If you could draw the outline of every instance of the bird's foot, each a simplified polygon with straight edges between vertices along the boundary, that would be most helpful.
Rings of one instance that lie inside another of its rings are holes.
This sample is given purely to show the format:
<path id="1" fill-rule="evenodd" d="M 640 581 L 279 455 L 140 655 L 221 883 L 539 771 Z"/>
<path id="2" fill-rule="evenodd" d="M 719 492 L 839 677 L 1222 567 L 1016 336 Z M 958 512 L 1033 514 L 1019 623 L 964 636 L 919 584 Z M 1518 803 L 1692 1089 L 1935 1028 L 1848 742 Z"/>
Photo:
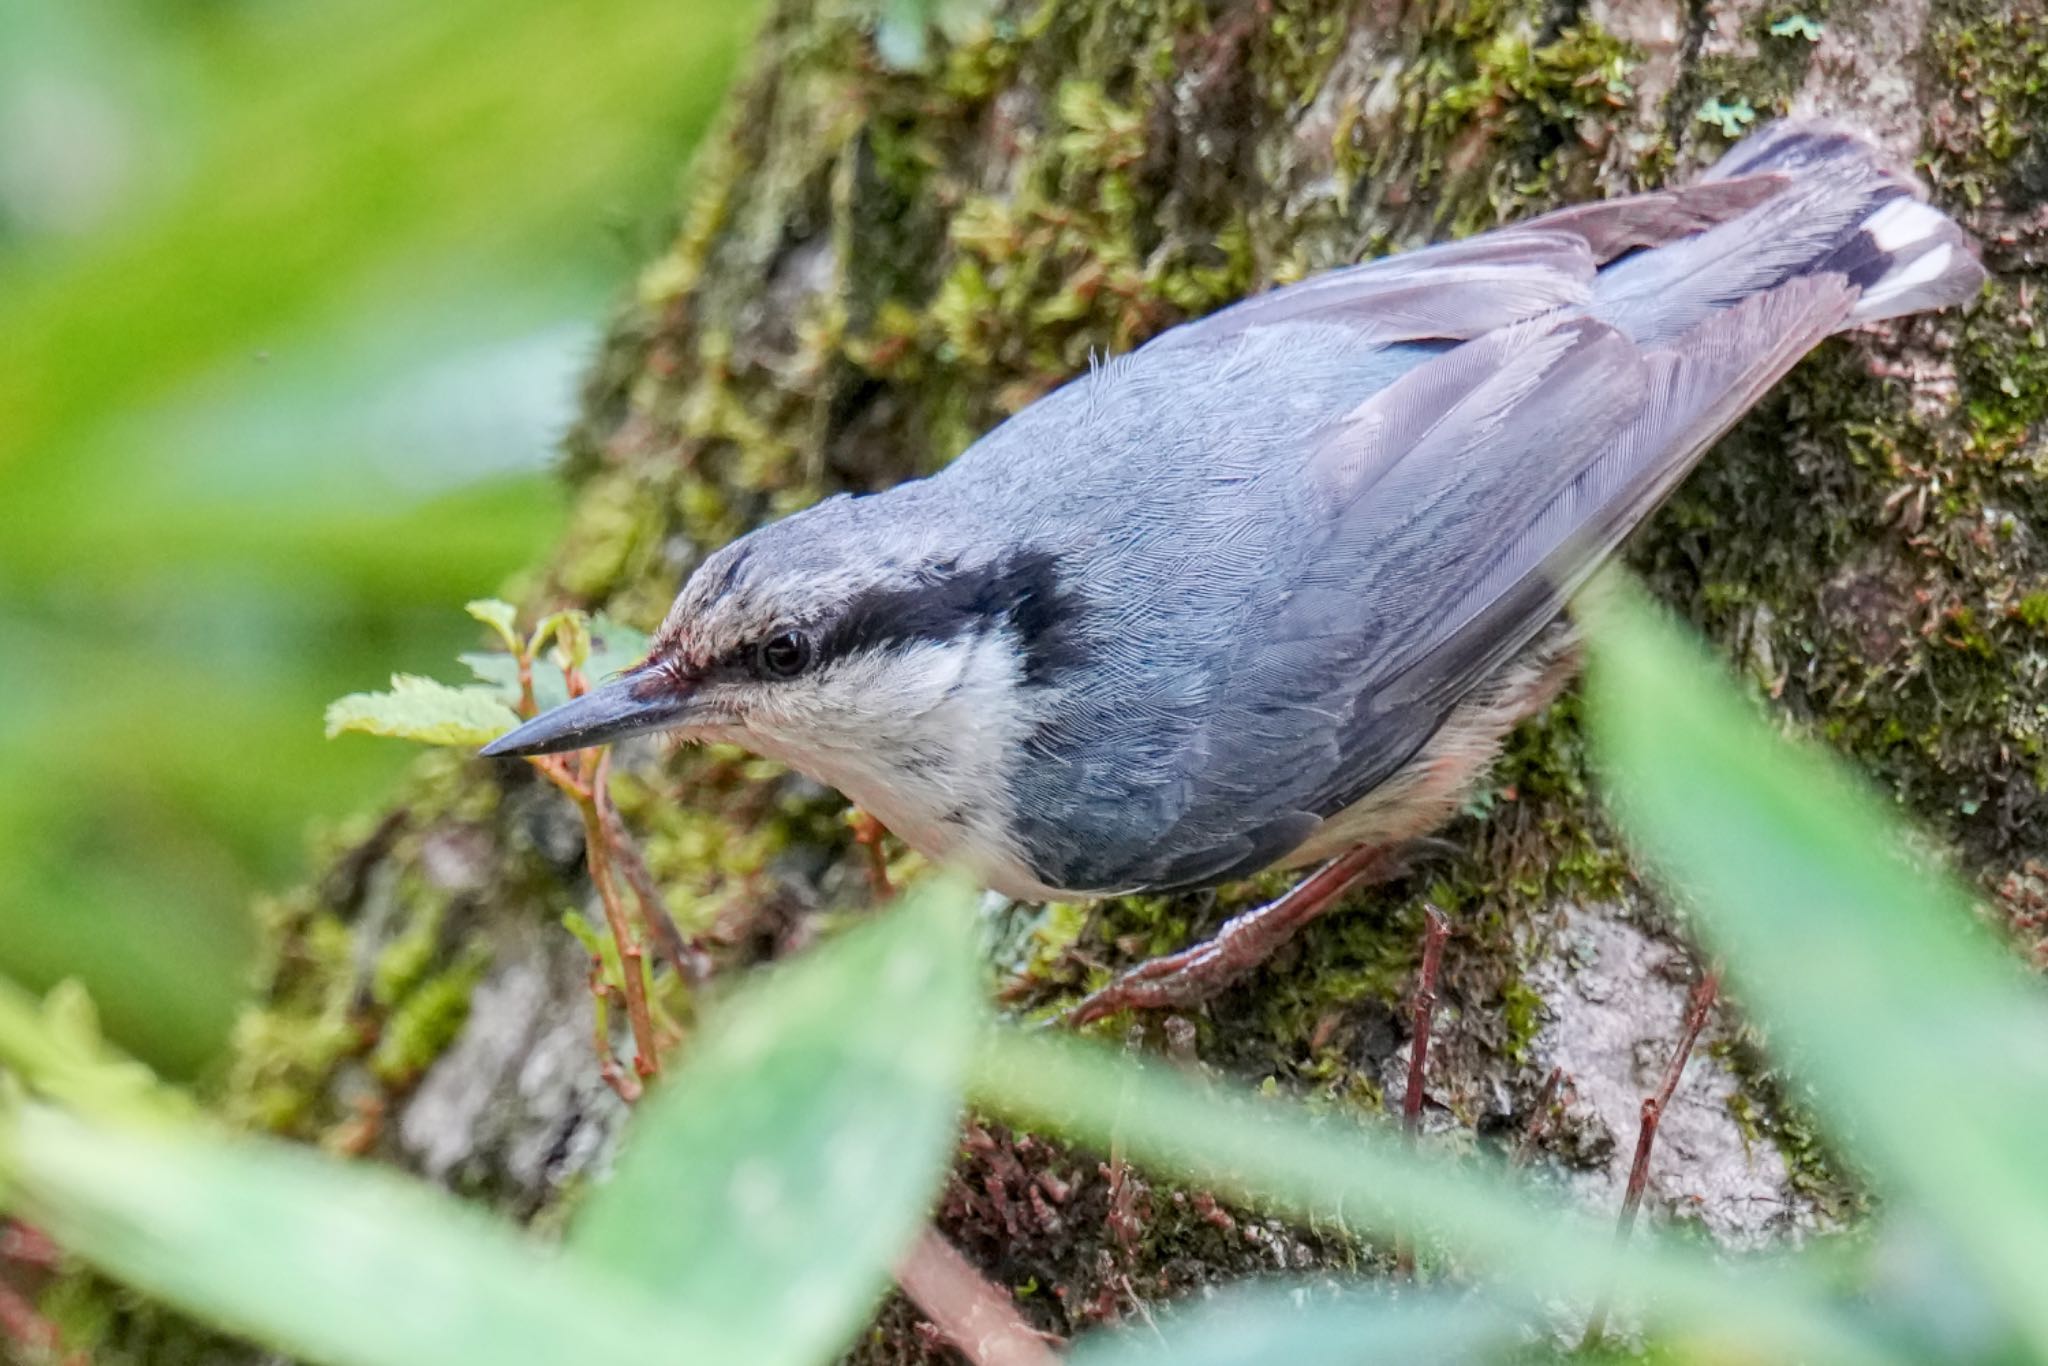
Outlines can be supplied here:
<path id="1" fill-rule="evenodd" d="M 1210 940 L 1135 966 L 1060 1014 L 1057 1023 L 1076 1028 L 1124 1010 L 1188 1007 L 1210 999 L 1268 959 L 1302 927 L 1334 905 L 1350 889 L 1365 881 L 1383 879 L 1394 864 L 1394 851 L 1382 846 L 1357 848 L 1331 861 L 1278 899 L 1230 918 Z"/>

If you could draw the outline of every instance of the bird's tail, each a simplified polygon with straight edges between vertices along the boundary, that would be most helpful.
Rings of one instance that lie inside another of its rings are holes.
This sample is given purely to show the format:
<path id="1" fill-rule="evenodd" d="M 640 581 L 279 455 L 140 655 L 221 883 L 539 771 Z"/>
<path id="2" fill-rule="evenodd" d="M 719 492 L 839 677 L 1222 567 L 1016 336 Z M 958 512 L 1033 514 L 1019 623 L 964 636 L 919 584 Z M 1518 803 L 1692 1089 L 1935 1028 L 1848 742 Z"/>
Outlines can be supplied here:
<path id="1" fill-rule="evenodd" d="M 1764 128 L 1735 145 L 1704 178 L 1718 181 L 1765 172 L 1784 174 L 1794 183 L 1788 198 L 1804 202 L 1821 196 L 1852 208 L 1850 225 L 1805 270 L 1844 274 L 1862 291 L 1851 322 L 1862 323 L 1968 302 L 1986 280 L 1973 241 L 1949 216 L 1925 202 L 1928 192 L 1910 169 L 1889 165 L 1873 145 L 1841 127 L 1820 121 L 1788 120 Z"/>
<path id="2" fill-rule="evenodd" d="M 1594 311 L 1646 343 L 1666 341 L 1691 329 L 1709 313 L 1803 276 L 1840 275 L 1860 292 L 1844 327 L 1962 303 L 1974 297 L 1986 277 L 1972 240 L 1951 218 L 1925 202 L 1926 190 L 1908 169 L 1891 165 L 1867 140 L 1834 124 L 1791 119 L 1762 128 L 1736 145 L 1702 178 L 1704 182 L 1781 178 L 1784 187 L 1741 214 L 1682 241 L 1619 261 L 1601 273 Z"/>

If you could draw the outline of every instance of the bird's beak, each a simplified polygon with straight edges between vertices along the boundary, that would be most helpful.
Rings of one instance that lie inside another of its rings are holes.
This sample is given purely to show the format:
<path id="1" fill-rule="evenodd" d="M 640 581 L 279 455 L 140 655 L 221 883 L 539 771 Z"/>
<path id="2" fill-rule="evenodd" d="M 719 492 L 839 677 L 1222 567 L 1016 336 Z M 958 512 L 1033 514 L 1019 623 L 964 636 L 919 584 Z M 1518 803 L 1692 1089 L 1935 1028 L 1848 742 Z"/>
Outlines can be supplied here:
<path id="1" fill-rule="evenodd" d="M 688 691 L 677 692 L 673 680 L 656 671 L 643 669 L 627 674 L 541 714 L 489 743 L 479 752 L 483 757 L 531 756 L 592 747 L 637 734 L 679 724 L 690 707 Z"/>

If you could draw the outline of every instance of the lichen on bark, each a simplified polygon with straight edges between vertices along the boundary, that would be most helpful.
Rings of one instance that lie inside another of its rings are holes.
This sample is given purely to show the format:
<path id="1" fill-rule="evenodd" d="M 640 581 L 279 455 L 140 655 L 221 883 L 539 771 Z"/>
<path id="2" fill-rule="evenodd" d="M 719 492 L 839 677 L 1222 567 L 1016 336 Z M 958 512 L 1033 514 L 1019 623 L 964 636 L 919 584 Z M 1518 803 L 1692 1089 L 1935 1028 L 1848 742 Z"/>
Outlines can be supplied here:
<path id="1" fill-rule="evenodd" d="M 1843 116 L 1919 162 L 1939 201 L 1980 234 L 1997 280 L 1975 314 L 1890 325 L 1826 345 L 1725 442 L 1629 552 L 1661 596 L 1705 630 L 1791 728 L 1823 737 L 1890 790 L 1997 907 L 2035 914 L 2044 808 L 2048 361 L 2035 311 L 2048 235 L 2048 37 L 2039 18 L 1998 0 L 1891 0 L 1854 11 L 1734 0 L 1424 0 L 1380 3 L 1031 0 L 999 6 L 985 35 L 902 73 L 877 61 L 865 11 L 837 0 L 784 0 L 769 17 L 719 135 L 698 157 L 676 239 L 642 270 L 592 371 L 564 466 L 577 500 L 568 532 L 529 578 L 530 603 L 599 606 L 648 627 L 704 551 L 832 490 L 875 488 L 937 467 L 993 423 L 1109 351 L 1258 287 L 1318 268 L 1689 173 L 1726 145 L 1704 104 Z M 437 754 L 424 760 L 387 813 L 347 825 L 323 845 L 321 876 L 270 907 L 271 958 L 222 1101 L 241 1122 L 406 1164 L 524 1214 L 545 1213 L 603 1160 L 617 1112 L 589 1066 L 581 952 L 556 921 L 590 900 L 575 818 L 552 792 L 508 769 Z M 1638 883 L 1601 818 L 1570 697 L 1523 733 L 1437 858 L 1329 918 L 1181 1031 L 1145 1033 L 1229 1073 L 1346 1106 L 1398 1100 L 1407 990 L 1425 897 L 1456 917 L 1429 1091 L 1432 1142 L 1497 1143 L 1522 1129 L 1549 1068 L 1576 1073 L 1576 1095 L 1546 1132 L 1547 1168 L 1594 1200 L 1617 1197 L 1637 1099 L 1676 1032 L 1690 966 L 1674 916 Z M 1373 1268 L 1375 1253 L 1166 1188 L 1143 1191 L 1135 1230 L 1110 1228 L 1108 1176 L 1095 1159 L 974 1128 L 943 1210 L 948 1228 L 1050 1328 L 1067 1331 L 1259 1266 Z M 684 928 L 715 938 L 729 976 L 865 903 L 864 876 L 833 796 L 743 755 L 631 752 L 619 797 Z M 1654 1174 L 1653 1206 L 1740 1244 L 1833 1226 L 1856 1202 L 1755 1044 L 1730 1015 L 1694 1067 Z M 1049 914 L 1035 965 L 1048 986 L 1079 986 L 1083 961 L 1120 961 L 1180 943 L 1280 884 L 1268 877 L 1216 893 Z M 898 1305 L 861 1350 L 872 1360 L 918 1359 L 925 1349 Z"/>

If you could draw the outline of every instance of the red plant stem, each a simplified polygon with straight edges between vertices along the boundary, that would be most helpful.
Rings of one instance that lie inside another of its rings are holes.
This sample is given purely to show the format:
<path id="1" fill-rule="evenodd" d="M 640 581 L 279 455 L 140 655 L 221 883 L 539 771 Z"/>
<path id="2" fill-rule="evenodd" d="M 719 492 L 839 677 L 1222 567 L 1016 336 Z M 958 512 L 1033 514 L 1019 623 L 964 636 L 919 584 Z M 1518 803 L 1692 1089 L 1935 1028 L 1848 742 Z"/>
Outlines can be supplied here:
<path id="1" fill-rule="evenodd" d="M 545 756 L 529 756 L 527 761 L 574 801 L 581 803 L 593 799 L 590 789 L 578 780 L 568 769 L 565 761 L 559 756 L 549 755 Z"/>
<path id="2" fill-rule="evenodd" d="M 633 892 L 641 910 L 642 921 L 657 948 L 682 980 L 696 984 L 709 976 L 709 957 L 695 944 L 685 939 L 670 915 L 659 888 L 611 799 L 608 782 L 602 776 L 593 784 L 592 795 L 613 863 Z"/>
<path id="3" fill-rule="evenodd" d="M 639 1079 L 628 1075 L 620 1067 L 612 1046 L 608 1028 L 609 1009 L 614 990 L 605 979 L 605 966 L 601 955 L 593 954 L 590 959 L 587 983 L 593 1002 L 592 1025 L 594 1050 L 599 1063 L 599 1078 L 628 1105 L 635 1104 L 644 1092 Z"/>
<path id="4" fill-rule="evenodd" d="M 21 1347 L 23 1359 L 33 1360 L 55 1355 L 60 1344 L 57 1332 L 53 1324 L 39 1313 L 29 1299 L 4 1281 L 0 1281 L 0 1344 L 13 1343 Z"/>
<path id="5" fill-rule="evenodd" d="M 1422 958 L 1419 970 L 1417 991 L 1412 1004 L 1413 1034 L 1403 1109 L 1404 1128 L 1412 1138 L 1418 1131 L 1424 1097 L 1427 1054 L 1437 996 L 1436 987 L 1440 973 L 1442 952 L 1448 933 L 1448 921 L 1441 911 L 1432 905 L 1425 907 L 1426 920 Z"/>
<path id="6" fill-rule="evenodd" d="M 1411 1053 L 1403 1102 L 1403 1128 L 1411 1143 L 1418 1137 L 1426 1083 L 1427 1056 L 1444 946 L 1449 930 L 1447 917 L 1433 905 L 1426 905 L 1423 949 L 1413 1006 Z M 1396 1242 L 1397 1272 L 1412 1276 L 1414 1269 L 1413 1246 L 1404 1234 Z"/>
<path id="7" fill-rule="evenodd" d="M 899 1285 L 915 1307 L 934 1323 L 973 1366 L 1057 1366 L 1057 1360 L 1042 1336 L 1020 1317 L 1010 1296 L 992 1284 L 935 1229 L 926 1227 L 899 1263 L 895 1274 Z"/>
<path id="8" fill-rule="evenodd" d="M 518 715 L 523 719 L 529 719 L 535 715 L 538 709 L 534 689 L 531 652 L 522 646 L 513 653 L 517 663 L 520 698 Z"/>
<path id="9" fill-rule="evenodd" d="M 585 829 L 587 864 L 619 956 L 622 979 L 621 985 L 629 1023 L 636 1044 L 635 1070 L 642 1079 L 660 1074 L 657 1039 L 647 998 L 643 950 L 624 911 L 611 875 L 608 841 L 594 800 L 578 803 Z M 608 778 L 609 748 L 585 763 L 585 780 L 592 790 L 602 786 Z"/>
<path id="10" fill-rule="evenodd" d="M 1719 967 L 1707 971 L 1690 994 L 1681 1035 L 1659 1090 L 1642 1102 L 1638 1141 L 1616 1229 L 1617 1252 L 1628 1243 L 1646 1187 L 1650 1158 L 1661 1118 L 1672 1100 L 1693 1049 L 1709 1017 L 1718 994 Z M 1601 1343 L 1609 1311 L 1609 1298 L 1604 1295 L 1591 1314 L 1581 1348 L 1588 1351 Z"/>

